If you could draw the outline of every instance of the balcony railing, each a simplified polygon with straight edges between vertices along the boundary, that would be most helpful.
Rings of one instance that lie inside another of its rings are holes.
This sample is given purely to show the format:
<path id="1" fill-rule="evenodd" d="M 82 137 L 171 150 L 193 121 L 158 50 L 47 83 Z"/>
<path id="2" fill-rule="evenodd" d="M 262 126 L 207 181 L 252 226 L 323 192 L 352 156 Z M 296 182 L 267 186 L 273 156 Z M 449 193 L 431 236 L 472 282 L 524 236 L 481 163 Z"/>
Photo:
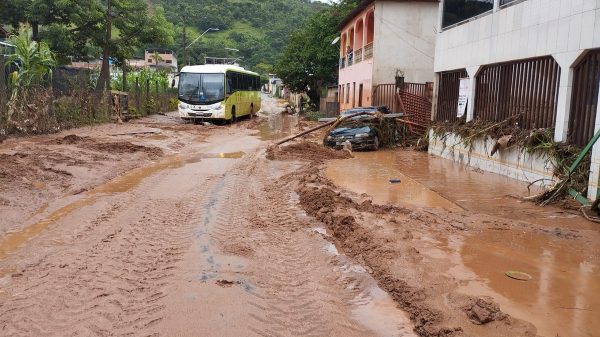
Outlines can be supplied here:
<path id="1" fill-rule="evenodd" d="M 339 65 L 340 69 L 344 69 L 345 67 L 345 59 L 343 56 L 341 59 L 340 57 Z"/>
<path id="2" fill-rule="evenodd" d="M 363 58 L 364 60 L 371 59 L 373 56 L 373 43 L 368 43 L 364 48 L 364 54 Z"/>
<path id="3" fill-rule="evenodd" d="M 348 67 L 352 66 L 354 63 L 354 53 L 352 52 L 347 54 L 347 61 Z"/>
<path id="4" fill-rule="evenodd" d="M 362 48 L 355 50 L 354 53 L 354 64 L 356 64 L 362 62 L 363 58 L 363 52 Z"/>

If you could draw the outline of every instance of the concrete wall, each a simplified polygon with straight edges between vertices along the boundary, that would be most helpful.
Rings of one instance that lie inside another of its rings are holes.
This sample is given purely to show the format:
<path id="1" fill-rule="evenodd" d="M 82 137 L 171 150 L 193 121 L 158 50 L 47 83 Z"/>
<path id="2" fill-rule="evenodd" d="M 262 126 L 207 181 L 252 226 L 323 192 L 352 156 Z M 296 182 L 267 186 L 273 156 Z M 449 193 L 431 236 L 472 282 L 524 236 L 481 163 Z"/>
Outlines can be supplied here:
<path id="1" fill-rule="evenodd" d="M 500 8 L 499 1 L 495 0 L 494 9 L 491 13 L 465 23 L 442 30 L 441 21 L 443 1 L 440 5 L 437 36 L 434 68 L 436 73 L 465 68 L 471 79 L 471 92 L 469 101 L 474 103 L 475 85 L 475 77 L 484 65 L 543 56 L 553 56 L 561 68 L 557 113 L 554 140 L 558 142 L 566 141 L 567 137 L 573 82 L 573 68 L 585 54 L 586 50 L 600 48 L 600 0 L 527 0 Z M 600 173 L 600 144 L 594 148 L 588 196 L 591 200 L 596 198 Z M 486 164 L 478 164 L 514 177 L 526 175 L 532 170 L 523 168 L 523 175 L 495 168 L 503 165 L 499 158 L 487 158 L 478 156 L 479 160 L 490 161 Z M 475 114 L 473 103 L 468 105 L 467 120 L 471 120 Z M 532 161 L 535 171 L 544 171 L 543 162 Z M 600 120 L 596 128 L 600 130 Z"/>
<path id="2" fill-rule="evenodd" d="M 537 185 L 551 185 L 553 179 L 553 166 L 547 158 L 536 155 L 531 156 L 516 149 L 501 150 L 492 157 L 490 153 L 495 143 L 492 139 L 479 139 L 474 142 L 473 150 L 471 150 L 461 143 L 461 138 L 452 134 L 448 134 L 445 139 L 445 142 L 434 136 L 433 132 L 430 132 L 430 136 L 429 153 L 467 165 L 487 171 L 507 176 L 519 180 L 529 182 L 533 182 L 540 179 L 549 179 L 538 182 Z"/>
<path id="3" fill-rule="evenodd" d="M 402 69 L 405 73 L 405 81 L 421 83 L 432 82 L 434 77 L 433 71 L 436 33 L 435 35 L 438 18 L 438 4 L 431 2 L 404 2 L 380 1 L 375 3 L 375 27 L 373 85 L 395 83 L 395 69 Z"/>

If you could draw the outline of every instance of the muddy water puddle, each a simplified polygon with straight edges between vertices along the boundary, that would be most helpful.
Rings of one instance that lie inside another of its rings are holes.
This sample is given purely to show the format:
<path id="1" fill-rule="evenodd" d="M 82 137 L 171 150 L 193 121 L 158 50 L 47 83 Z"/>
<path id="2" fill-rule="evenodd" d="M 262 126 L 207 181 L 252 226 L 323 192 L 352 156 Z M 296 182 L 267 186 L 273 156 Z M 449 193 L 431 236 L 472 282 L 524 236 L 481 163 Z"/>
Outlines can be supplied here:
<path id="1" fill-rule="evenodd" d="M 34 223 L 17 232 L 8 233 L 4 237 L 0 239 L 0 260 L 4 259 L 8 254 L 14 251 L 27 241 L 43 232 L 51 225 L 75 211 L 86 206 L 92 205 L 100 198 L 111 194 L 128 192 L 136 187 L 145 179 L 159 172 L 167 170 L 179 168 L 189 164 L 197 163 L 205 159 L 234 159 L 241 158 L 246 154 L 243 152 L 234 152 L 230 153 L 199 153 L 188 155 L 175 155 L 169 156 L 158 162 L 141 168 L 134 169 L 121 176 L 114 179 L 83 194 L 75 200 L 70 202 L 63 206 L 52 212 L 41 220 Z M 30 219 L 45 212 L 49 206 L 44 204 L 43 208 L 35 212 Z"/>
<path id="2" fill-rule="evenodd" d="M 389 203 L 410 205 L 420 207 L 436 207 L 454 210 L 460 210 L 461 208 L 449 200 L 434 192 L 401 172 L 390 164 L 395 156 L 395 152 L 383 151 L 376 152 L 358 152 L 354 153 L 355 158 L 330 161 L 325 171 L 326 177 L 338 186 L 359 194 L 365 193 L 373 197 L 373 202 L 382 204 Z M 400 182 L 389 182 L 396 179 Z"/>
<path id="3" fill-rule="evenodd" d="M 281 114 L 270 114 L 268 118 L 258 127 L 258 132 L 254 135 L 263 141 L 269 141 L 278 140 L 291 135 L 294 130 L 295 126 L 298 122 L 297 116 L 292 116 Z"/>
<path id="4" fill-rule="evenodd" d="M 573 240 L 544 233 L 514 229 L 506 230 L 484 230 L 478 234 L 433 238 L 423 241 L 425 245 L 435 247 L 422 251 L 432 258 L 452 260 L 453 266 L 446 272 L 461 285 L 458 291 L 475 296 L 491 296 L 509 315 L 534 323 L 540 336 L 555 337 L 600 336 L 600 266 L 600 255 L 597 237 L 597 225 L 589 223 L 575 213 L 552 207 L 542 208 L 517 198 L 528 194 L 526 184 L 495 174 L 479 172 L 449 161 L 410 151 L 384 151 L 380 152 L 355 153 L 355 159 L 330 161 L 325 175 L 337 185 L 357 193 L 368 193 L 376 202 L 453 209 L 458 205 L 466 210 L 543 226 L 551 232 L 556 228 L 578 229 L 585 238 Z M 531 281 L 517 281 L 506 276 L 506 271 L 520 271 L 532 276 Z M 390 184 L 389 179 L 400 179 L 400 184 Z"/>
<path id="5" fill-rule="evenodd" d="M 582 245 L 574 248 L 571 242 L 557 239 L 547 235 L 528 232 L 509 232 L 485 231 L 475 235 L 442 237 L 425 241 L 432 242 L 435 248 L 422 250 L 427 255 L 434 258 L 450 259 L 454 265 L 446 272 L 449 276 L 457 280 L 461 285 L 457 291 L 474 296 L 491 296 L 500 306 L 503 311 L 517 318 L 525 320 L 535 325 L 540 336 L 551 337 L 600 336 L 600 322 L 597 318 L 600 312 L 600 268 L 598 256 L 598 247 Z M 506 275 L 506 271 L 520 271 L 533 277 L 528 281 L 521 281 L 510 278 Z"/>

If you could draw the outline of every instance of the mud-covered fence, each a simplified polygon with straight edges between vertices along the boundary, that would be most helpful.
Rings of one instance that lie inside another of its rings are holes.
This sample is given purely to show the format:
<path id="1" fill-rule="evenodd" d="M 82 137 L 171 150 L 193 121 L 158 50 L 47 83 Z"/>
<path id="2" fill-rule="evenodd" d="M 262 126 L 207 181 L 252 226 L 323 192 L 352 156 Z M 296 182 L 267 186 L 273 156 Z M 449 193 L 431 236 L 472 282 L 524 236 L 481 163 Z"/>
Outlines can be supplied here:
<path id="1" fill-rule="evenodd" d="M 147 115 L 159 112 L 165 112 L 172 111 L 177 109 L 177 88 L 169 88 L 167 83 L 155 80 L 142 80 L 136 78 L 128 88 L 129 111 L 134 115 Z"/>
<path id="2" fill-rule="evenodd" d="M 484 67 L 476 78 L 475 113 L 475 119 L 496 122 L 505 120 L 512 116 L 520 115 L 518 122 L 519 126 L 524 129 L 545 128 L 550 128 L 554 127 L 556 117 L 558 93 L 558 86 L 560 75 L 560 67 L 552 57 L 544 57 L 521 61 L 490 65 Z"/>
<path id="3" fill-rule="evenodd" d="M 113 120 L 117 118 L 142 116 L 155 113 L 172 111 L 177 108 L 177 96 L 176 89 L 168 88 L 166 82 L 148 81 L 144 85 L 130 86 L 128 95 L 120 94 L 116 97 L 128 97 L 125 105 L 121 99 L 114 99 L 114 91 L 108 91 L 104 94 L 100 95 L 94 92 L 89 70 L 85 69 L 60 68 L 53 71 L 52 85 L 14 89 L 9 87 L 7 79 L 8 73 L 17 69 L 0 67 L 0 98 L 0 134 L 35 134 L 50 133 L 65 129 Z"/>
<path id="4" fill-rule="evenodd" d="M 590 52 L 574 67 L 574 75 L 572 99 L 569 124 L 569 134 L 568 139 L 571 144 L 584 147 L 594 135 L 597 108 L 600 83 L 600 50 L 595 50 Z"/>
<path id="5" fill-rule="evenodd" d="M 458 119 L 457 114 L 459 94 L 460 79 L 468 76 L 465 69 L 443 72 L 439 74 L 437 105 L 435 116 L 435 121 L 444 121 L 453 122 Z"/>

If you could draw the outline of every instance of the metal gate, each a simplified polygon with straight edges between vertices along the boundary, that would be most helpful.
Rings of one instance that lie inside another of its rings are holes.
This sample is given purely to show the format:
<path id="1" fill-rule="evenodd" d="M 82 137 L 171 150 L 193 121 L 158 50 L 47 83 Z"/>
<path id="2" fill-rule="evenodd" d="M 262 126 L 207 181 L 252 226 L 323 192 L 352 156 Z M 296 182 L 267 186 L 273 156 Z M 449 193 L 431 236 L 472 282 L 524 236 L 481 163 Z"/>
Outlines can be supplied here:
<path id="1" fill-rule="evenodd" d="M 598 101 L 600 74 L 600 50 L 595 50 L 588 53 L 582 61 L 575 66 L 571 107 L 569 122 L 569 134 L 568 139 L 571 144 L 583 147 L 594 135 L 596 115 Z"/>
<path id="2" fill-rule="evenodd" d="M 516 121 L 523 129 L 546 128 L 553 128 L 555 124 L 558 94 L 558 85 L 560 77 L 560 67 L 551 56 L 539 58 L 485 66 L 476 79 L 475 114 L 475 119 L 497 122 L 502 121 L 512 116 L 521 115 Z"/>
<path id="3" fill-rule="evenodd" d="M 437 101 L 437 109 L 435 119 L 437 121 L 446 121 L 453 122 L 458 119 L 457 112 L 459 93 L 460 79 L 468 77 L 466 69 L 456 70 L 457 71 L 442 72 L 439 76 L 439 87 Z"/>

